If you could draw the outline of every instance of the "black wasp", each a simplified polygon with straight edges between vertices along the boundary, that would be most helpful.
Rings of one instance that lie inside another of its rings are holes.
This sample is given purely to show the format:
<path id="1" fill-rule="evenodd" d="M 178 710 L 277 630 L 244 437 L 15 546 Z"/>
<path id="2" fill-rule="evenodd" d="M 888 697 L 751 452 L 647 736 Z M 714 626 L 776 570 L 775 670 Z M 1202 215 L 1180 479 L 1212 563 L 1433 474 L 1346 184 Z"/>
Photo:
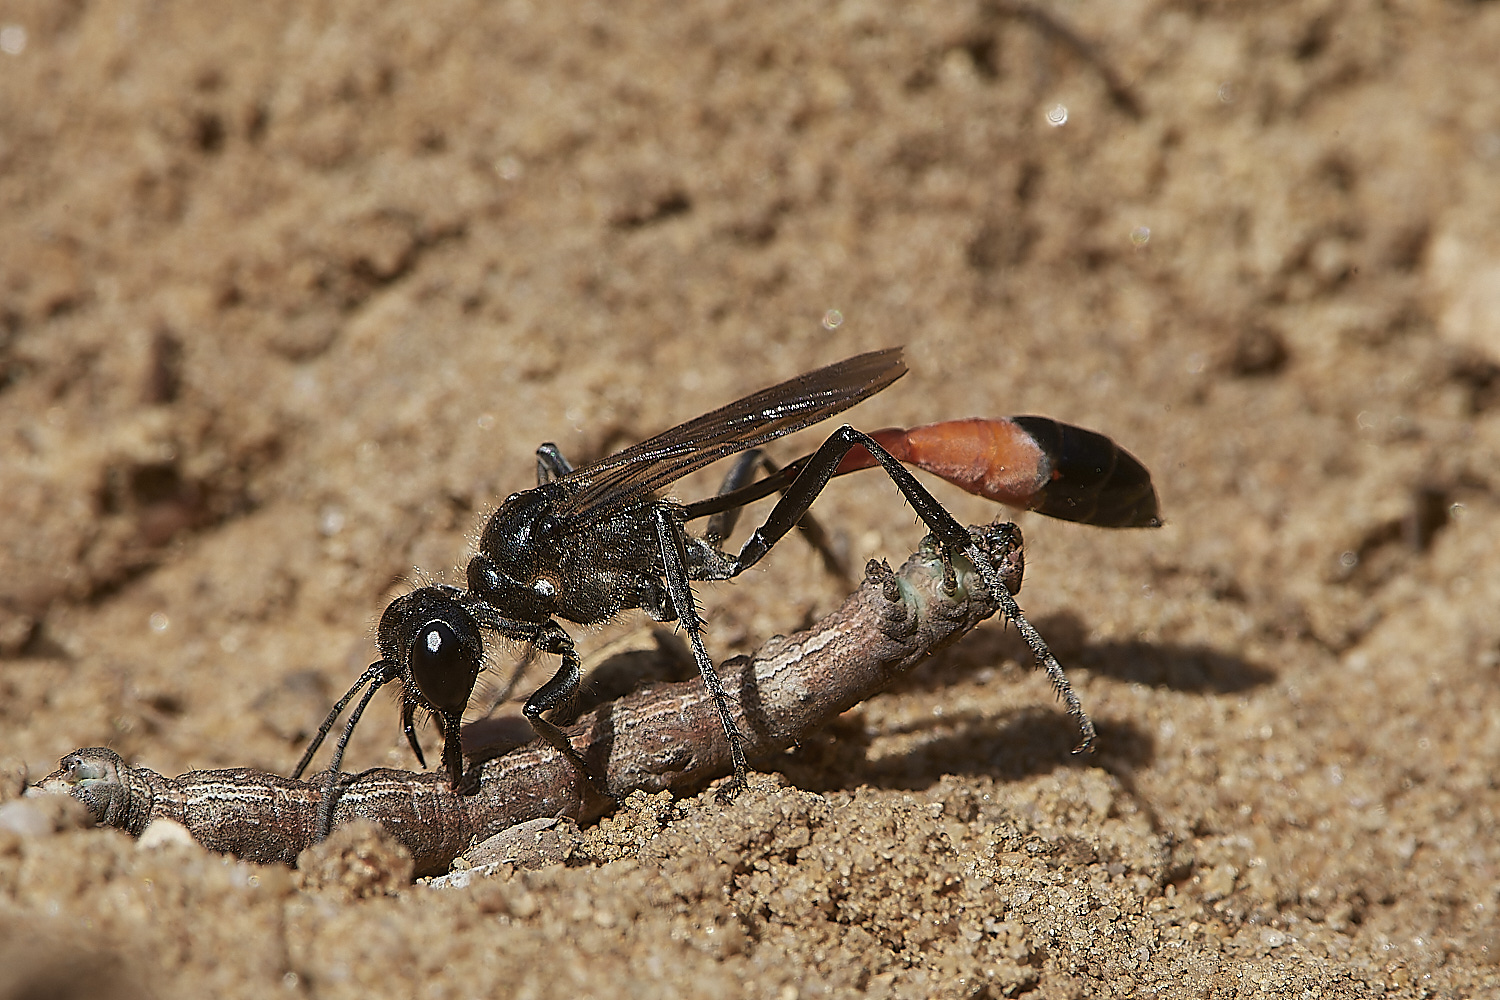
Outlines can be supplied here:
<path id="1" fill-rule="evenodd" d="M 419 706 L 436 717 L 443 729 L 442 763 L 454 788 L 465 788 L 460 723 L 483 663 L 485 630 L 562 658 L 556 674 L 526 700 L 523 711 L 535 731 L 602 791 L 602 782 L 546 713 L 571 700 L 581 682 L 580 660 L 558 618 L 588 626 L 637 607 L 659 621 L 679 621 L 719 713 L 735 766 L 734 790 L 742 785 L 748 765 L 713 662 L 706 651 L 691 581 L 729 580 L 752 566 L 805 516 L 832 476 L 879 464 L 950 554 L 962 555 L 984 572 L 989 569 L 967 532 L 902 465 L 903 459 L 984 496 L 1060 518 L 1110 527 L 1159 525 L 1155 492 L 1146 468 L 1107 437 L 1042 417 L 957 420 L 916 428 L 864 432 L 842 425 L 813 453 L 778 469 L 758 453 L 758 446 L 827 419 L 888 386 L 906 372 L 900 347 L 855 356 L 773 386 L 575 470 L 552 443 L 537 449 L 537 488 L 511 495 L 488 520 L 467 570 L 467 587 L 425 586 L 391 602 L 378 625 L 379 658 L 331 710 L 293 774 L 299 777 L 347 704 L 368 685 L 336 744 L 319 822 L 327 833 L 341 760 L 350 735 L 375 691 L 394 680 L 402 684 L 402 720 L 408 743 L 425 766 L 412 721 Z M 739 453 L 719 495 L 684 505 L 657 492 L 701 467 Z M 1093 727 L 1039 636 L 1024 624 L 1021 630 L 1084 732 L 1083 749 L 1092 741 Z M 721 547 L 742 506 L 777 492 L 783 494 L 766 519 L 734 554 Z M 703 536 L 688 535 L 686 523 L 709 517 Z M 1011 598 L 996 577 L 987 582 L 1004 603 Z"/>

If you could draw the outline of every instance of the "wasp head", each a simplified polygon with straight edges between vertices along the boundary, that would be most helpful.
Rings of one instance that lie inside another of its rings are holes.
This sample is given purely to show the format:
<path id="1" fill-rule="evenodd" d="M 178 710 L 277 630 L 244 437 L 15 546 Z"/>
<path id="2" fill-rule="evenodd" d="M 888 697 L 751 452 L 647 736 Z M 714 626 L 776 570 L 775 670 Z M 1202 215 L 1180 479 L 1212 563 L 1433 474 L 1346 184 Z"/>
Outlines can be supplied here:
<path id="1" fill-rule="evenodd" d="M 483 664 L 483 644 L 478 623 L 458 599 L 461 592 L 451 587 L 429 585 L 394 600 L 382 617 L 377 636 L 383 658 L 399 667 L 404 687 L 402 716 L 408 741 L 420 762 L 425 763 L 413 729 L 412 713 L 419 704 L 438 717 L 444 732 L 444 763 L 456 788 L 463 772 L 459 735 L 462 717 Z"/>

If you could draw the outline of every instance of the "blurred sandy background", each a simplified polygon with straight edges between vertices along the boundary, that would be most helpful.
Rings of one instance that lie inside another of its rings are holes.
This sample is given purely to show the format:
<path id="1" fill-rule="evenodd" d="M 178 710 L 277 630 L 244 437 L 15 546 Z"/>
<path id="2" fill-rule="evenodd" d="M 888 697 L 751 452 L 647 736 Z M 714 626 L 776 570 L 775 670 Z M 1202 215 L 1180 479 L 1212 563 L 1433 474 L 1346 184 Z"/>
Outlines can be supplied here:
<path id="1" fill-rule="evenodd" d="M 534 481 L 532 449 L 551 439 L 576 459 L 606 453 L 766 384 L 861 350 L 906 343 L 912 374 L 850 415 L 866 428 L 975 414 L 1042 413 L 1109 432 L 1154 470 L 1169 525 L 1155 532 L 1108 532 L 1029 517 L 1025 607 L 1061 656 L 1102 732 L 1097 755 L 1070 758 L 1071 731 L 1012 635 L 993 624 L 848 717 L 828 739 L 761 766 L 785 774 L 724 810 L 707 798 L 637 805 L 594 831 L 593 855 L 456 894 L 417 886 L 359 901 L 186 848 L 143 851 L 113 832 L 0 837 L 0 990 L 22 995 L 323 996 L 1479 997 L 1500 991 L 1500 758 L 1497 480 L 1500 446 L 1500 3 L 1437 2 L 936 4 L 184 3 L 0 2 L 0 740 L 10 797 L 75 747 L 104 744 L 159 772 L 248 764 L 286 773 L 327 705 L 373 657 L 370 628 L 389 598 L 424 575 L 453 580 L 488 506 Z M 702 588 L 714 654 L 742 653 L 835 607 L 844 590 L 793 540 L 741 583 Z M 818 509 L 859 563 L 909 553 L 919 534 L 891 486 L 872 473 L 835 483 Z M 350 747 L 348 767 L 413 766 L 390 701 L 380 698 Z M 938 487 L 961 520 L 989 520 L 993 507 Z M 776 449 L 786 459 L 818 441 L 813 432 Z"/>

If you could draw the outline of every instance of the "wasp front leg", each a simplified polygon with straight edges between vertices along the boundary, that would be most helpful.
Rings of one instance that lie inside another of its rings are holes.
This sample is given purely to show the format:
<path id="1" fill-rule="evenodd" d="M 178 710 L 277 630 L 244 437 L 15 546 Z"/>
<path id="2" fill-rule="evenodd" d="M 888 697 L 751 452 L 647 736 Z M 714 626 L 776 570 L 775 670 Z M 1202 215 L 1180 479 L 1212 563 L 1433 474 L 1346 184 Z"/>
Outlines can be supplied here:
<path id="1" fill-rule="evenodd" d="M 557 623 L 549 621 L 542 626 L 530 641 L 541 652 L 559 655 L 562 661 L 555 675 L 528 698 L 523 707 L 523 713 L 537 735 L 559 752 L 579 771 L 600 794 L 609 795 L 603 780 L 589 765 L 574 747 L 562 729 L 543 716 L 545 712 L 572 703 L 582 682 L 581 662 L 571 638 Z"/>

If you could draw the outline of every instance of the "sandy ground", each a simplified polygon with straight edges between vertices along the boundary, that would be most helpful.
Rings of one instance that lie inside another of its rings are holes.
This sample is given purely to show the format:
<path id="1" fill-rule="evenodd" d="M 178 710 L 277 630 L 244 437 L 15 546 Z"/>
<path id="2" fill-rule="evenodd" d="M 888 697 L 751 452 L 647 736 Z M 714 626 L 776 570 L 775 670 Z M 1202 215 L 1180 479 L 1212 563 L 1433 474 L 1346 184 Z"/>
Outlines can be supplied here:
<path id="1" fill-rule="evenodd" d="M 1072 732 L 1013 635 L 992 624 L 782 760 L 735 803 L 640 798 L 582 836 L 570 862 L 448 889 L 251 867 L 180 844 L 146 849 L 111 831 L 0 832 L 0 996 L 78 996 L 1479 997 L 1500 992 L 1499 575 L 1482 567 L 1500 546 L 1500 87 L 1500 4 L 1451 2 L 1234 4 L 1069 0 L 1042 17 L 1008 3 L 798 5 L 2 2 L 0 25 L 0 736 L 7 799 L 77 746 L 105 745 L 163 773 L 240 764 L 287 772 L 327 705 L 372 658 L 371 623 L 416 578 L 454 578 L 488 506 L 532 482 L 534 446 L 552 439 L 574 458 L 601 455 L 758 387 L 861 350 L 906 343 L 912 374 L 850 415 L 868 428 L 974 414 L 1043 413 L 1109 432 L 1153 468 L 1168 526 L 1118 533 L 1023 516 L 1029 547 L 1024 605 L 1067 665 L 1102 734 L 1096 755 L 1070 758 Z M 844 590 L 794 541 L 737 584 L 703 588 L 714 654 L 739 654 L 836 606 Z M 905 556 L 920 535 L 890 485 L 871 472 L 836 483 L 818 508 L 855 559 Z M 413 766 L 390 701 L 380 699 L 350 747 L 349 766 Z M 962 521 L 994 516 L 982 501 L 938 488 Z M 636 620 L 583 638 L 602 645 Z"/>

